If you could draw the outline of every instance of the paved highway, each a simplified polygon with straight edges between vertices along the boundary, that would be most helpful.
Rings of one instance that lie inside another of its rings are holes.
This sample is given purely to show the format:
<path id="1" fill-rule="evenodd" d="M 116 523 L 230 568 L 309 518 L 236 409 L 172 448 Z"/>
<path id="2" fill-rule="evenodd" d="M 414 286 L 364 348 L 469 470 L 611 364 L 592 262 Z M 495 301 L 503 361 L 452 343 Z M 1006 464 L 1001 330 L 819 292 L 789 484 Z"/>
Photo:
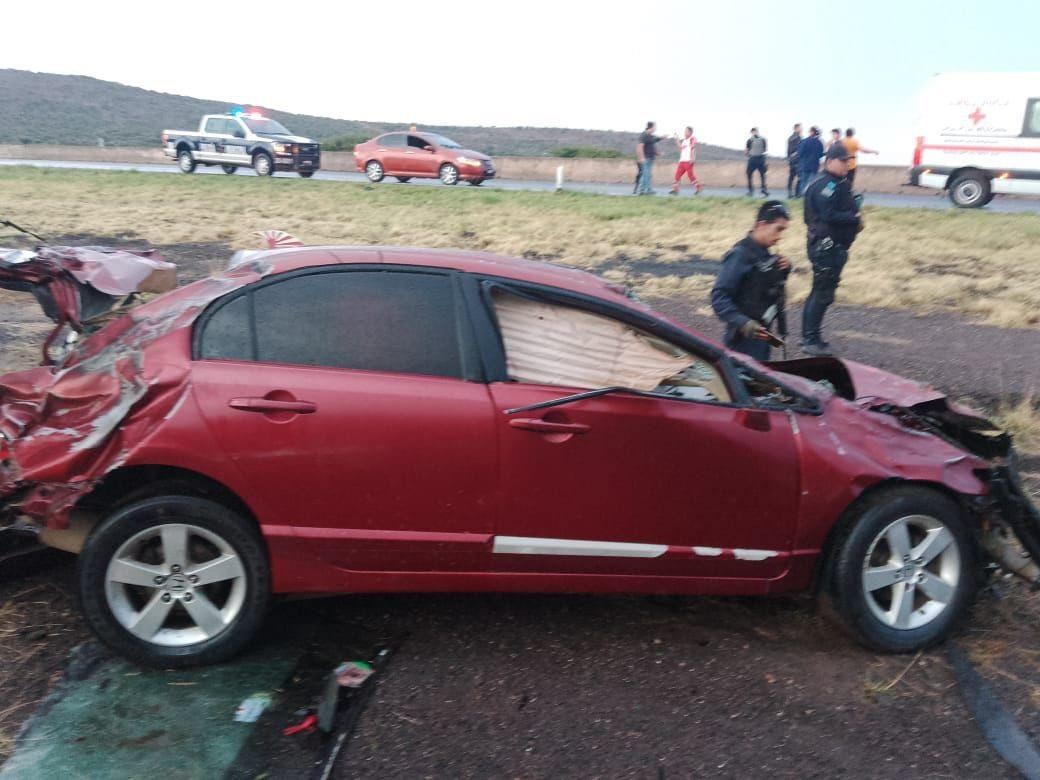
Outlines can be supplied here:
<path id="1" fill-rule="evenodd" d="M 183 175 L 175 164 L 121 163 L 9 159 L 0 159 L 0 165 L 9 166 L 21 165 L 50 168 L 129 171 Z M 868 205 L 904 208 L 928 208 L 942 210 L 953 208 L 948 198 L 939 191 L 922 190 L 922 194 L 895 194 L 867 193 L 866 200 Z M 984 210 L 1005 213 L 1040 213 L 1040 199 L 1008 198 L 999 196 Z M 483 189 L 522 191 L 552 191 L 555 187 L 555 182 L 500 179 L 492 179 L 481 185 Z M 621 196 L 631 196 L 632 188 L 630 184 L 614 184 L 579 182 L 565 182 L 564 189 L 569 191 Z M 367 181 L 362 173 L 322 170 L 315 174 L 314 179 L 357 182 Z M 708 188 L 697 197 L 741 197 L 744 193 L 742 188 Z M 443 186 L 437 179 L 413 179 L 404 185 L 389 177 L 377 186 Z M 216 166 L 208 168 L 200 165 L 192 175 L 226 175 Z M 235 175 L 256 176 L 250 168 L 239 169 Z M 275 178 L 298 178 L 296 173 L 277 173 Z M 682 197 L 694 197 L 691 187 L 686 183 Z M 658 197 L 667 197 L 667 187 L 658 187 Z M 776 195 L 783 195 L 781 189 Z"/>

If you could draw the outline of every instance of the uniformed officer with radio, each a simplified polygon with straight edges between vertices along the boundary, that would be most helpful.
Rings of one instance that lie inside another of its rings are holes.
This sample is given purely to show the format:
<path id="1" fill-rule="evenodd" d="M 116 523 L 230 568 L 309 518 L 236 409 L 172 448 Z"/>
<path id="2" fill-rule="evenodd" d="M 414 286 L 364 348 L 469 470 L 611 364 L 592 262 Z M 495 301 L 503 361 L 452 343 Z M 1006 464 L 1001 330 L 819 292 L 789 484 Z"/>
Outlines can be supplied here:
<path id="1" fill-rule="evenodd" d="M 780 337 L 787 335 L 784 309 L 786 280 L 791 267 L 787 258 L 769 252 L 789 226 L 789 214 L 782 201 L 770 200 L 759 208 L 754 226 L 747 236 L 732 247 L 723 258 L 722 268 L 711 293 L 711 304 L 716 314 L 726 325 L 724 343 L 728 347 L 762 361 L 770 359 L 771 345 L 784 343 L 771 329 L 775 326 Z"/>
<path id="2" fill-rule="evenodd" d="M 832 348 L 822 337 L 822 324 L 825 313 L 833 302 L 849 250 L 863 224 L 860 214 L 861 197 L 854 196 L 847 178 L 848 168 L 848 154 L 842 143 L 833 143 L 827 152 L 824 172 L 812 181 L 805 193 L 804 216 L 807 227 L 807 248 L 813 271 L 812 289 L 803 309 L 802 328 L 802 350 L 811 356 L 828 356 L 833 354 Z"/>

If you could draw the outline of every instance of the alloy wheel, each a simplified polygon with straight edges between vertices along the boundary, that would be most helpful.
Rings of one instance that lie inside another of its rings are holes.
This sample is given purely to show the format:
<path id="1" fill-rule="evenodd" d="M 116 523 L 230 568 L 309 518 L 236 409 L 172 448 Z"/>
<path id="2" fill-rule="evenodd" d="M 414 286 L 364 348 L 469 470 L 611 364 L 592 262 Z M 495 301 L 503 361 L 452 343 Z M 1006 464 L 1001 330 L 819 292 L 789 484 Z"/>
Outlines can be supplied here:
<path id="1" fill-rule="evenodd" d="M 954 537 L 949 528 L 937 519 L 927 515 L 909 515 L 895 520 L 878 533 L 871 544 L 864 560 L 862 576 L 863 590 L 870 611 L 885 625 L 898 630 L 916 629 L 931 623 L 947 609 L 955 597 L 962 574 L 960 553 Z"/>
<path id="2" fill-rule="evenodd" d="M 105 578 L 105 596 L 112 614 L 121 625 L 137 638 L 152 644 L 170 647 L 181 647 L 212 639 L 225 631 L 242 611 L 247 589 L 245 569 L 239 555 L 227 541 L 217 534 L 195 525 L 174 523 L 153 526 L 133 536 L 120 546 L 108 565 Z"/>

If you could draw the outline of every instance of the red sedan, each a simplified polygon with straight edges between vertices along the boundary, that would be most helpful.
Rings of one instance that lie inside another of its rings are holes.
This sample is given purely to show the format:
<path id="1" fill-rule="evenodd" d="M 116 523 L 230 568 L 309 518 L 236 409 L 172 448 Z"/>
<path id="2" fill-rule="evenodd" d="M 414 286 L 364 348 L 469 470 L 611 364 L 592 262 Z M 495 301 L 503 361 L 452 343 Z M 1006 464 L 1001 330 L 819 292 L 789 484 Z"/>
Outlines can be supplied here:
<path id="1" fill-rule="evenodd" d="M 138 662 L 168 667 L 225 660 L 251 641 L 273 594 L 384 591 L 491 591 L 764 594 L 818 588 L 830 594 L 850 627 L 873 649 L 910 652 L 948 636 L 973 598 L 984 552 L 1018 542 L 1036 548 L 1037 514 L 1017 485 L 1008 436 L 930 388 L 855 363 L 829 358 L 763 365 L 727 351 L 590 274 L 544 264 L 463 252 L 415 249 L 303 247 L 253 253 L 225 273 L 173 290 L 124 314 L 79 342 L 60 364 L 0 376 L 0 422 L 5 442 L 0 487 L 8 516 L 36 526 L 47 543 L 80 552 L 79 591 L 87 621 L 105 643 Z"/>
<path id="2" fill-rule="evenodd" d="M 362 172 L 374 183 L 381 182 L 386 175 L 394 176 L 399 182 L 406 182 L 413 178 L 439 178 L 444 185 L 455 185 L 461 180 L 476 186 L 496 175 L 492 159 L 484 154 L 463 148 L 452 140 L 438 134 L 425 132 L 394 132 L 385 134 L 356 146 L 353 153 L 358 171 Z"/>

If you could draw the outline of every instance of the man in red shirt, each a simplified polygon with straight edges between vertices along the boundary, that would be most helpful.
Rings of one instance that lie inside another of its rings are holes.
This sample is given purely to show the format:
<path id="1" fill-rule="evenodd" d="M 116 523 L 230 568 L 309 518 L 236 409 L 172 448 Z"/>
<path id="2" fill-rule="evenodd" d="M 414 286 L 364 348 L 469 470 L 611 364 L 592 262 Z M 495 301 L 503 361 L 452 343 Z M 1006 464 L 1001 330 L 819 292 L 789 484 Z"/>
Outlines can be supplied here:
<path id="1" fill-rule="evenodd" d="M 691 126 L 686 126 L 684 136 L 676 139 L 679 151 L 679 162 L 676 169 L 674 183 L 669 194 L 675 195 L 679 194 L 682 176 L 686 175 L 695 188 L 695 193 L 700 193 L 703 187 L 697 178 L 694 169 L 696 140 Z"/>

